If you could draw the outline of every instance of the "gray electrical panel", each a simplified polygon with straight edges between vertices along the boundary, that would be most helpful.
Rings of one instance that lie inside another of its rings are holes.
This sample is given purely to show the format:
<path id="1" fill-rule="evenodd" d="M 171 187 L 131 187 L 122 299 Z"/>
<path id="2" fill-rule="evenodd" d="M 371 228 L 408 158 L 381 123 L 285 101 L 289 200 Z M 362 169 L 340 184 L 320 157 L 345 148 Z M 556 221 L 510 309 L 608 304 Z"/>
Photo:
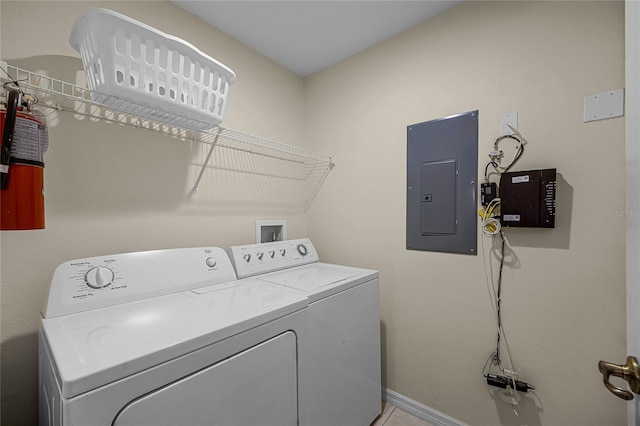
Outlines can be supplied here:
<path id="1" fill-rule="evenodd" d="M 407 131 L 407 218 L 406 241 L 407 249 L 468 254 L 476 255 L 477 249 L 476 188 L 478 153 L 478 110 L 408 126 Z"/>

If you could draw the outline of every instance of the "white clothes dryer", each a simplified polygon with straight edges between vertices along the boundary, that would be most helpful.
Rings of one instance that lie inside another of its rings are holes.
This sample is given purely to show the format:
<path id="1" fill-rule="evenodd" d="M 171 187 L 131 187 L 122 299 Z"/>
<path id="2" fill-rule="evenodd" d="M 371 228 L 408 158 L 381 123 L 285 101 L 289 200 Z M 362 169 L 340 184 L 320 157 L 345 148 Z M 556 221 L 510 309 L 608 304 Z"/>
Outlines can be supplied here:
<path id="1" fill-rule="evenodd" d="M 308 317 L 308 338 L 303 345 L 305 357 L 301 370 L 300 411 L 300 426 L 369 426 L 381 412 L 380 315 L 379 308 L 379 273 L 373 270 L 321 263 L 315 248 L 309 239 L 299 239 L 286 241 L 231 247 L 228 252 L 239 278 L 244 282 L 271 284 L 295 290 L 309 298 Z"/>
<path id="2" fill-rule="evenodd" d="M 233 268 L 224 249 L 210 247 L 152 251 L 95 257 L 65 262 L 54 273 L 39 335 L 39 363 L 40 425 L 136 425 L 194 425 L 281 426 L 298 424 L 299 347 L 305 339 L 307 298 L 281 286 L 237 281 Z"/>

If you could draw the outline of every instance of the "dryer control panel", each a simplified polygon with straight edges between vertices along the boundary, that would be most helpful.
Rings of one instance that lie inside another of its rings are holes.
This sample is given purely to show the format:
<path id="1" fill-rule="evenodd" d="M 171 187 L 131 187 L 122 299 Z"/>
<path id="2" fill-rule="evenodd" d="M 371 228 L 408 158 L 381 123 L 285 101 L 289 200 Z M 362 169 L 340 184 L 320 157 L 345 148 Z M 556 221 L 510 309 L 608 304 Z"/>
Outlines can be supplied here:
<path id="1" fill-rule="evenodd" d="M 215 247 L 201 247 L 161 250 L 118 254 L 73 260 L 61 264 L 54 272 L 43 316 L 47 318 L 100 308 L 148 298 L 237 280 L 235 273 L 225 250 Z"/>
<path id="2" fill-rule="evenodd" d="M 307 238 L 299 239 L 231 247 L 227 252 L 235 268 L 238 278 L 244 278 L 255 275 L 307 264 L 319 261 L 318 254 L 310 240 Z"/>

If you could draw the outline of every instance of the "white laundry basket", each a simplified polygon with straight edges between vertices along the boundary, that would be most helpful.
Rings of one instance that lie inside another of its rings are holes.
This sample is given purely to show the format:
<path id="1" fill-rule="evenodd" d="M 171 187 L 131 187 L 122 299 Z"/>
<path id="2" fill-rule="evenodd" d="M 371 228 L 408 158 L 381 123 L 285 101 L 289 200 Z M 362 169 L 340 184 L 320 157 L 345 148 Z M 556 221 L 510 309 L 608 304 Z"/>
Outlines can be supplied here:
<path id="1" fill-rule="evenodd" d="M 89 87 L 94 101 L 119 111 L 194 130 L 207 130 L 222 122 L 228 102 L 229 86 L 236 81 L 236 75 L 232 70 L 181 39 L 161 32 L 147 25 L 110 10 L 95 8 L 89 10 L 74 23 L 70 37 L 70 45 L 81 54 Z"/>

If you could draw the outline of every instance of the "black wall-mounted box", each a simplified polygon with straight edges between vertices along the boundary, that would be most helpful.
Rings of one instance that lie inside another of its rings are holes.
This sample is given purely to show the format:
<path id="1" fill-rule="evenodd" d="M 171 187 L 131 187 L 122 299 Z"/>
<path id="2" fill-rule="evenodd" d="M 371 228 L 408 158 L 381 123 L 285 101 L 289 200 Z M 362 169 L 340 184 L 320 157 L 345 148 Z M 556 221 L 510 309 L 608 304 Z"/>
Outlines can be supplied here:
<path id="1" fill-rule="evenodd" d="M 525 171 L 503 173 L 500 178 L 499 192 L 500 196 L 501 225 L 507 227 L 528 227 L 555 228 L 556 186 L 556 169 L 542 169 Z"/>

